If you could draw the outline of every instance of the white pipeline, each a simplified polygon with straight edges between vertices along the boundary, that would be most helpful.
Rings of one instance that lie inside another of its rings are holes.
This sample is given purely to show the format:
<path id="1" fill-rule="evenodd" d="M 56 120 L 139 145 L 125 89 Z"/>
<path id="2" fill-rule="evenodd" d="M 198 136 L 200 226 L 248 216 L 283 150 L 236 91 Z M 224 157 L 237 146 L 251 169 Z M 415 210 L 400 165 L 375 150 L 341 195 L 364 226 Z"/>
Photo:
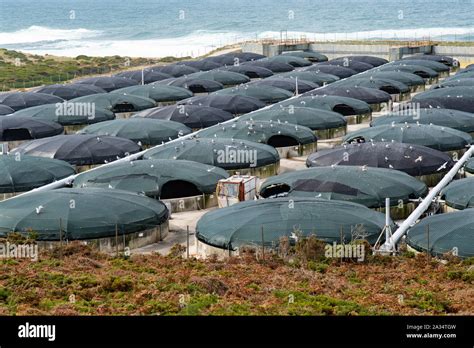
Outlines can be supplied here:
<path id="1" fill-rule="evenodd" d="M 430 206 L 433 200 L 446 185 L 449 184 L 467 160 L 471 157 L 474 152 L 474 146 L 471 146 L 461 158 L 444 177 L 429 193 L 418 206 L 393 234 L 380 248 L 383 251 L 389 251 L 394 250 L 395 246 L 408 230 Z"/>

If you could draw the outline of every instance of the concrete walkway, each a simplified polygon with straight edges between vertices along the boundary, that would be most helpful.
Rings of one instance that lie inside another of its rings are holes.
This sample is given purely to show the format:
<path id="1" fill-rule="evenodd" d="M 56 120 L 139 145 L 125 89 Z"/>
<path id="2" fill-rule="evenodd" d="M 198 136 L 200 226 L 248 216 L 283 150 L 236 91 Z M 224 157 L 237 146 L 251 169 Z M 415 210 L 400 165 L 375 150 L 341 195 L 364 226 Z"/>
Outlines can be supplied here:
<path id="1" fill-rule="evenodd" d="M 131 250 L 131 254 L 147 254 L 158 253 L 166 256 L 174 245 L 179 244 L 186 247 L 187 241 L 186 235 L 187 233 L 187 226 L 189 226 L 190 236 L 190 254 L 191 256 L 195 255 L 195 230 L 198 220 L 206 213 L 217 208 L 203 210 L 186 212 L 174 213 L 169 221 L 169 233 L 163 241 L 148 245 L 144 247 Z"/>

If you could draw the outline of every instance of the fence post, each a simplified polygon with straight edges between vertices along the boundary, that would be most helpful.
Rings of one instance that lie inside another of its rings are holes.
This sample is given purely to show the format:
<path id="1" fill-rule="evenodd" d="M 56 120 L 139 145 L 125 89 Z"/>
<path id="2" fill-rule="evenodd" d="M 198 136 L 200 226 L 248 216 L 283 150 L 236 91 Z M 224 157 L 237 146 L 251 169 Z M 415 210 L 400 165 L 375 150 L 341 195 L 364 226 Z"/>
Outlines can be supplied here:
<path id="1" fill-rule="evenodd" d="M 118 226 L 119 225 L 115 224 L 115 234 L 116 250 L 116 257 L 120 256 L 119 255 L 118 240 Z"/>
<path id="2" fill-rule="evenodd" d="M 63 255 L 62 248 L 62 218 L 60 218 L 59 221 L 59 229 L 60 245 L 60 259 L 62 259 L 62 253 Z"/>
<path id="3" fill-rule="evenodd" d="M 431 257 L 430 250 L 430 240 L 429 238 L 430 236 L 429 223 L 426 228 L 427 236 L 427 252 L 428 260 L 430 260 L 430 255 Z"/>
<path id="4" fill-rule="evenodd" d="M 340 239 L 342 248 L 344 248 L 343 245 L 344 245 L 343 238 L 343 227 L 341 224 L 340 229 Z M 342 252 L 341 259 L 341 263 L 343 260 L 343 258 L 344 256 Z"/>
<path id="5" fill-rule="evenodd" d="M 189 226 L 187 226 L 187 239 L 186 244 L 187 242 L 186 253 L 188 259 L 189 257 L 189 243 L 190 245 L 189 241 L 190 243 L 189 238 L 190 238 L 189 231 Z"/>
<path id="6" fill-rule="evenodd" d="M 122 233 L 123 245 L 123 249 L 125 252 L 126 244 L 125 233 L 123 228 L 122 227 Z"/>

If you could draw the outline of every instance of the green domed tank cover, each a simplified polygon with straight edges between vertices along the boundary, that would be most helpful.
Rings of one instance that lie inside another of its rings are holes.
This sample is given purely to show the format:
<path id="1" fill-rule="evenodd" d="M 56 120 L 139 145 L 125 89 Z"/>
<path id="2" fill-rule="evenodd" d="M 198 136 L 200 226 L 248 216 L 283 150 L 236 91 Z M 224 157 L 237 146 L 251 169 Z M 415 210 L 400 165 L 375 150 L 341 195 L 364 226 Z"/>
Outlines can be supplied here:
<path id="1" fill-rule="evenodd" d="M 197 136 L 207 138 L 224 138 L 239 139 L 268 144 L 272 144 L 272 139 L 275 139 L 285 137 L 293 140 L 293 144 L 290 145 L 315 143 L 317 139 L 313 132 L 307 127 L 289 124 L 265 121 L 236 120 L 227 124 L 216 125 L 200 131 Z"/>
<path id="2" fill-rule="evenodd" d="M 145 98 L 149 98 L 157 102 L 165 102 L 182 100 L 193 96 L 193 93 L 187 89 L 180 87 L 164 85 L 165 84 L 152 84 L 126 87 L 110 92 L 115 94 L 131 95 Z"/>
<path id="3" fill-rule="evenodd" d="M 224 169 L 196 162 L 181 160 L 181 161 L 162 159 L 160 160 L 140 160 L 123 163 L 112 166 L 99 168 L 93 171 L 80 174 L 74 181 L 74 187 L 78 188 L 85 187 L 112 188 L 138 193 L 142 193 L 148 196 L 159 198 L 161 195 L 163 187 L 168 183 L 179 181 L 192 184 L 203 194 L 210 194 L 215 193 L 217 182 L 230 176 Z"/>
<path id="4" fill-rule="evenodd" d="M 472 142 L 472 137 L 467 133 L 456 130 L 451 128 L 432 125 L 416 124 L 394 124 L 390 125 L 382 125 L 368 128 L 353 132 L 345 136 L 342 140 L 346 143 L 375 141 L 373 142 L 391 142 L 391 141 L 425 146 L 442 151 L 450 151 L 463 149 Z"/>
<path id="5" fill-rule="evenodd" d="M 172 121 L 142 118 L 132 118 L 128 119 L 119 119 L 97 123 L 84 128 L 77 134 L 88 134 L 100 136 L 114 136 L 129 139 L 141 145 L 158 145 L 191 133 L 191 129 L 180 123 Z"/>
<path id="6" fill-rule="evenodd" d="M 458 212 L 436 215 L 425 218 L 408 231 L 406 240 L 409 246 L 419 251 L 424 252 L 428 250 L 432 255 L 441 256 L 447 253 L 451 253 L 462 258 L 467 258 L 474 257 L 474 209 L 468 209 Z M 429 227 L 429 247 L 428 244 L 428 225 Z"/>
<path id="7" fill-rule="evenodd" d="M 144 155 L 144 159 L 162 159 L 185 160 L 193 161 L 219 167 L 228 170 L 241 169 L 253 167 L 261 167 L 274 164 L 280 161 L 278 152 L 274 147 L 267 145 L 249 141 L 223 138 L 200 138 L 198 139 L 188 139 L 164 145 L 147 151 Z M 232 152 L 238 154 L 244 154 L 240 161 L 231 161 L 222 161 L 222 156 Z M 252 162 L 250 159 L 257 160 Z"/>
<path id="8" fill-rule="evenodd" d="M 96 108 L 100 108 L 115 111 L 113 112 L 118 112 L 122 111 L 119 105 L 127 105 L 126 111 L 140 111 L 146 109 L 155 107 L 156 105 L 155 101 L 152 99 L 136 95 L 115 93 L 101 93 L 77 98 L 70 100 L 69 103 L 89 103 L 95 105 Z"/>
<path id="9" fill-rule="evenodd" d="M 345 97 L 328 95 L 322 96 L 319 95 L 315 96 L 302 96 L 276 104 L 271 108 L 286 107 L 290 106 L 297 107 L 306 107 L 318 109 L 322 109 L 331 111 L 338 112 L 344 115 L 356 115 L 367 114 L 372 112 L 370 105 L 363 101 L 357 99 Z"/>
<path id="10" fill-rule="evenodd" d="M 266 103 L 275 103 L 292 97 L 293 93 L 283 89 L 269 86 L 242 85 L 237 87 L 227 88 L 211 93 L 214 95 L 237 95 L 251 97 L 259 100 Z"/>
<path id="11" fill-rule="evenodd" d="M 449 127 L 461 131 L 469 133 L 474 132 L 474 114 L 457 110 L 432 108 L 423 108 L 418 110 L 402 110 L 404 111 L 390 113 L 375 119 L 371 122 L 371 126 L 388 125 L 394 123 L 409 123 L 432 124 L 444 127 Z"/>
<path id="12" fill-rule="evenodd" d="M 246 120 L 265 121 L 269 121 L 294 124 L 307 127 L 313 130 L 321 130 L 342 127 L 348 123 L 341 114 L 335 112 L 304 107 L 286 107 L 284 108 L 272 108 L 263 110 L 259 110 L 252 113 L 243 115 L 239 117 L 240 121 Z"/>
<path id="13" fill-rule="evenodd" d="M 81 103 L 65 102 L 63 103 L 42 105 L 28 108 L 16 112 L 11 116 L 18 116 L 49 121 L 58 123 L 64 126 L 71 125 L 75 125 L 90 124 L 114 119 L 115 115 L 111 110 L 96 108 L 94 103 Z"/>
<path id="14" fill-rule="evenodd" d="M 471 158 L 466 164 L 464 168 L 465 171 L 469 173 L 474 174 L 474 158 Z"/>
<path id="15" fill-rule="evenodd" d="M 332 166 L 330 167 L 316 167 L 299 171 L 286 173 L 269 178 L 261 185 L 260 194 L 264 198 L 285 195 L 292 197 L 311 197 L 355 202 L 371 208 L 385 207 L 385 198 L 391 198 L 391 205 L 397 205 L 402 200 L 405 204 L 410 199 L 420 198 L 427 194 L 428 188 L 424 183 L 403 172 L 390 169 L 380 168 L 349 166 Z"/>
<path id="16" fill-rule="evenodd" d="M 60 241 L 60 226 L 62 227 L 62 240 L 76 240 L 95 239 L 115 236 L 117 225 L 121 233 L 127 234 L 149 229 L 164 223 L 168 218 L 168 211 L 165 205 L 159 201 L 133 193 L 119 190 L 91 188 L 77 189 L 63 189 L 35 193 L 0 202 L 0 237 L 6 237 L 10 232 L 29 233 L 33 231 L 39 234 L 37 240 L 44 241 Z"/>
<path id="17" fill-rule="evenodd" d="M 34 189 L 75 174 L 74 168 L 66 162 L 54 159 L 30 156 L 25 156 L 18 153 L 14 155 L 0 155 L 0 193 L 5 193 L 24 192 Z"/>
<path id="18" fill-rule="evenodd" d="M 316 235 L 317 238 L 328 243 L 341 243 L 341 231 L 345 243 L 351 242 L 355 235 L 364 236 L 371 244 L 375 243 L 385 224 L 384 214 L 369 209 L 361 205 L 347 202 L 322 200 L 311 198 L 294 198 L 290 199 L 278 198 L 279 199 L 262 200 L 242 202 L 229 207 L 215 210 L 204 215 L 197 223 L 196 232 L 198 240 L 214 247 L 234 250 L 239 247 L 252 245 L 257 246 L 262 246 L 262 228 L 264 236 L 264 244 L 269 247 L 275 247 L 284 236 L 294 239 L 300 236 Z"/>
<path id="19" fill-rule="evenodd" d="M 462 179 L 453 181 L 441 191 L 440 196 L 444 198 L 447 205 L 455 209 L 461 210 L 474 207 L 474 177 L 470 177 Z"/>

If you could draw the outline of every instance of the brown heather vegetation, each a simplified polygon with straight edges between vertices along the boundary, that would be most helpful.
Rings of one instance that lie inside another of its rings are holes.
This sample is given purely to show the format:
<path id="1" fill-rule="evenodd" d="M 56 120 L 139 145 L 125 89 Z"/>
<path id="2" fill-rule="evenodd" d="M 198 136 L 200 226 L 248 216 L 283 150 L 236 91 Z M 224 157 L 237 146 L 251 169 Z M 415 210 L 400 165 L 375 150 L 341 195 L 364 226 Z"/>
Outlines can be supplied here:
<path id="1" fill-rule="evenodd" d="M 416 256 L 409 253 L 395 257 L 370 256 L 362 263 L 323 258 L 310 253 L 301 258 L 300 252 L 308 248 L 298 247 L 290 258 L 282 259 L 276 255 L 266 254 L 266 260 L 256 260 L 255 254 L 249 253 L 241 257 L 220 261 L 213 259 L 204 260 L 184 259 L 179 256 L 137 255 L 128 258 L 105 255 L 79 244 L 71 243 L 62 250 L 42 253 L 38 261 L 4 259 L 0 261 L 0 315 L 433 315 L 437 314 L 458 315 L 474 314 L 473 260 L 451 259 L 446 265 L 420 254 Z"/>

